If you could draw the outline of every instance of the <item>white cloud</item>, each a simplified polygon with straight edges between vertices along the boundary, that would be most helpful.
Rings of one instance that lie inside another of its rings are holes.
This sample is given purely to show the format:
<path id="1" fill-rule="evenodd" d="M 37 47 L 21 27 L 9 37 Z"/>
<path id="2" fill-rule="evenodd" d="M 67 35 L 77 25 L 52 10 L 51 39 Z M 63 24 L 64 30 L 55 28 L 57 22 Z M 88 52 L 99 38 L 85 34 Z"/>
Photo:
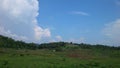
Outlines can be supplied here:
<path id="1" fill-rule="evenodd" d="M 106 25 L 106 26 L 103 31 L 104 31 L 104 33 L 111 41 L 112 39 L 112 43 L 119 44 L 120 44 L 120 19 L 117 19 L 117 20 L 110 23 Z"/>
<path id="2" fill-rule="evenodd" d="M 55 36 L 55 37 L 50 39 L 49 42 L 57 42 L 64 41 L 62 37 L 59 35 Z"/>
<path id="3" fill-rule="evenodd" d="M 73 11 L 69 13 L 74 14 L 86 16 L 89 16 L 89 14 L 85 12 L 79 11 Z"/>
<path id="4" fill-rule="evenodd" d="M 62 37 L 58 35 L 57 37 L 56 35 L 56 41 L 62 41 Z"/>
<path id="5" fill-rule="evenodd" d="M 0 32 L 2 35 L 11 37 L 16 39 L 17 40 L 22 40 L 20 39 L 25 40 L 29 40 L 27 38 L 23 36 L 19 36 L 15 34 L 11 33 L 11 31 L 9 30 L 5 31 L 3 27 L 0 27 Z"/>
<path id="6" fill-rule="evenodd" d="M 38 4 L 39 6 L 38 0 L 0 0 L 0 33 L 1 35 L 5 35 L 13 38 L 19 40 L 23 40 L 29 42 L 37 42 L 43 39 L 44 38 L 50 37 L 51 35 L 51 33 L 49 29 L 48 28 L 44 29 L 39 26 L 36 18 L 37 17 L 39 13 L 38 12 L 39 9 Z"/>
<path id="7" fill-rule="evenodd" d="M 50 37 L 51 35 L 50 31 L 48 30 L 50 29 L 44 29 L 44 31 L 41 27 L 37 26 L 34 28 L 35 32 L 35 38 L 39 40 L 40 38 L 45 37 Z"/>

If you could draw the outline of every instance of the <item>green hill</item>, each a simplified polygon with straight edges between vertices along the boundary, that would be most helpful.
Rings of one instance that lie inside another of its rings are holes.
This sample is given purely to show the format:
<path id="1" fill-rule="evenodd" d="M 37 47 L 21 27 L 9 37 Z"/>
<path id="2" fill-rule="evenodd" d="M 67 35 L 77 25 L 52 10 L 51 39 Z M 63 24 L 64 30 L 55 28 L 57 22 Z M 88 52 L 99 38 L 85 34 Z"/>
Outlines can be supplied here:
<path id="1" fill-rule="evenodd" d="M 0 68 L 120 68 L 120 47 L 114 47 L 102 45 L 95 45 L 85 44 L 83 43 L 79 44 L 70 42 L 60 42 L 44 43 L 40 44 L 30 43 L 26 43 L 22 41 L 16 41 L 13 39 L 0 35 Z"/>

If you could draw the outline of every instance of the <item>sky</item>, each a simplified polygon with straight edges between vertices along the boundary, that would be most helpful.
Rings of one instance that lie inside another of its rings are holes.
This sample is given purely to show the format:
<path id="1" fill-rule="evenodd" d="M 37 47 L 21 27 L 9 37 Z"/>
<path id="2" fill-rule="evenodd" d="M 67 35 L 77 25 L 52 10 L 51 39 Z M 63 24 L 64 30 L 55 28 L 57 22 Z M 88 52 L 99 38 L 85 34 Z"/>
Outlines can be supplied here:
<path id="1" fill-rule="evenodd" d="M 120 46 L 120 0 L 0 0 L 0 35 L 2 35 L 10 37 L 17 40 L 21 40 L 27 42 L 33 42 L 37 43 L 52 42 L 62 41 L 69 42 L 81 43 L 96 44 L 101 44 L 113 46 Z"/>

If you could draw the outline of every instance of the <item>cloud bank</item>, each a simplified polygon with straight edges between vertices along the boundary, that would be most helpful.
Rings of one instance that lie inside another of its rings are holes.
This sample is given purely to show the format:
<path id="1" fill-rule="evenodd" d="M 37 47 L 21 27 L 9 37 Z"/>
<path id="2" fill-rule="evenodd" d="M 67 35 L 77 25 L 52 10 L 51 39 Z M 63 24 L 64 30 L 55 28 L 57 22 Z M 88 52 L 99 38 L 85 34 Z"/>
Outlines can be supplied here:
<path id="1" fill-rule="evenodd" d="M 113 41 L 110 43 L 120 44 L 120 19 L 118 19 L 114 21 L 106 25 L 106 26 L 103 31 L 104 31 L 104 34 L 111 40 Z"/>
<path id="2" fill-rule="evenodd" d="M 39 26 L 38 23 L 37 19 L 36 19 L 39 14 L 38 12 L 39 10 L 39 5 L 38 0 L 0 0 L 0 35 L 2 35 L 6 36 L 11 37 L 17 40 L 22 40 L 28 42 L 41 42 L 39 41 L 45 38 L 49 38 L 51 35 L 51 33 L 49 29 L 48 28 L 44 29 Z"/>

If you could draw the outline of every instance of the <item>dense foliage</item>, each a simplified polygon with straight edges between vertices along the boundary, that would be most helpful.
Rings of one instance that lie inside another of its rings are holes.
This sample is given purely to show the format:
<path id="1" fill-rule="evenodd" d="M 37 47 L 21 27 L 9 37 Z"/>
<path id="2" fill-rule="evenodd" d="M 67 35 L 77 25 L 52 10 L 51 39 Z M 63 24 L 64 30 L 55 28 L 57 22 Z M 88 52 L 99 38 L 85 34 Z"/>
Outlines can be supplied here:
<path id="1" fill-rule="evenodd" d="M 0 35 L 0 47 L 7 48 L 23 49 L 34 49 L 32 50 L 37 49 L 51 49 L 62 50 L 60 49 L 65 47 L 69 46 L 67 47 L 71 46 L 76 48 L 91 49 L 98 48 L 96 49 L 100 48 L 98 49 L 104 49 L 102 50 L 107 49 L 114 49 L 119 50 L 120 48 L 120 47 L 112 47 L 98 44 L 96 45 L 85 44 L 83 43 L 79 44 L 70 42 L 71 43 L 65 42 L 58 42 L 44 43 L 40 44 L 30 43 L 26 43 L 22 41 L 15 41 L 14 39 L 10 38 Z"/>
<path id="2" fill-rule="evenodd" d="M 38 44 L 32 43 L 26 43 L 22 41 L 16 41 L 11 38 L 5 37 L 1 35 L 0 36 L 0 47 L 6 48 L 10 48 L 21 49 L 36 49 L 38 47 L 36 45 Z"/>

